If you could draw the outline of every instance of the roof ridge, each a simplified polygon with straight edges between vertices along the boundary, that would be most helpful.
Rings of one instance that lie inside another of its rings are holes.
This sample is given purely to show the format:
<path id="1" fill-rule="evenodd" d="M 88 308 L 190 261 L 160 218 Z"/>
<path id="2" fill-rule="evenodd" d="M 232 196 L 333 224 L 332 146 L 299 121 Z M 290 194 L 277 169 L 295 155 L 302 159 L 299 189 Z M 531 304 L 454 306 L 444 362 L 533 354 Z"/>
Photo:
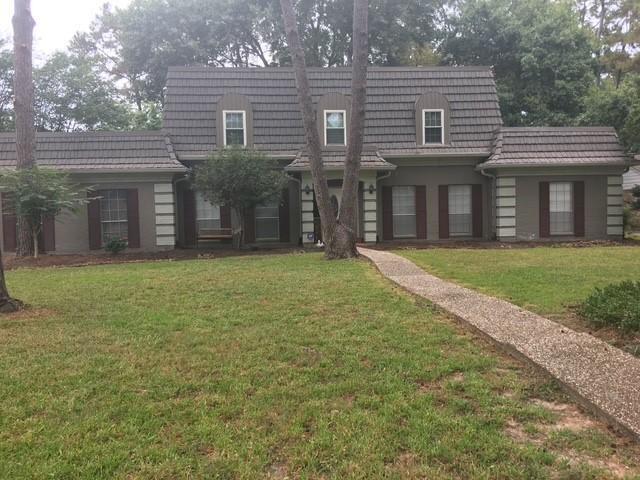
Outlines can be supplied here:
<path id="1" fill-rule="evenodd" d="M 535 127 L 506 127 L 504 126 L 499 129 L 503 132 L 542 132 L 549 131 L 547 132 L 560 131 L 573 131 L 577 132 L 586 131 L 590 132 L 597 131 L 606 131 L 608 132 L 615 131 L 615 128 L 610 126 L 581 126 L 577 127 L 569 126 L 561 126 L 551 127 L 547 126 Z"/>
<path id="2" fill-rule="evenodd" d="M 427 71 L 432 70 L 436 71 L 440 70 L 459 71 L 492 71 L 492 67 L 481 65 L 476 66 L 472 65 L 464 66 L 439 65 L 427 66 L 381 66 L 369 66 L 367 71 Z M 194 70 L 205 71 L 209 70 L 226 71 L 252 71 L 293 71 L 293 66 L 265 67 L 236 67 L 218 66 L 196 65 L 186 65 L 184 66 L 172 66 L 168 67 L 168 71 L 185 71 Z M 332 66 L 330 67 L 307 67 L 307 71 L 352 71 L 352 66 Z"/>

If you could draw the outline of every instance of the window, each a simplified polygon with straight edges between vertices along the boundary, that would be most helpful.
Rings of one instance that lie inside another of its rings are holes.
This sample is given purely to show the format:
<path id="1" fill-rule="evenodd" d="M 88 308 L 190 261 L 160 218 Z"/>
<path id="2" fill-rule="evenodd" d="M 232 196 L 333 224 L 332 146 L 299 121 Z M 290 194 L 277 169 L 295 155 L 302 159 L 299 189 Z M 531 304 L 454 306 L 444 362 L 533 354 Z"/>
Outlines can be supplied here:
<path id="1" fill-rule="evenodd" d="M 221 229 L 221 224 L 220 207 L 216 205 L 211 204 L 211 202 L 207 201 L 201 193 L 196 193 L 196 221 L 198 230 L 207 229 Z"/>
<path id="2" fill-rule="evenodd" d="M 325 110 L 325 145 L 346 145 L 346 130 L 345 126 L 346 122 L 346 110 Z"/>
<path id="3" fill-rule="evenodd" d="M 246 116 L 245 111 L 223 111 L 224 132 L 224 145 L 235 145 L 246 146 Z"/>
<path id="4" fill-rule="evenodd" d="M 113 239 L 119 239 L 128 240 L 128 219 L 127 190 L 106 190 L 103 194 L 100 200 L 100 214 L 103 246 Z"/>
<path id="5" fill-rule="evenodd" d="M 255 226 L 256 240 L 261 241 L 276 241 L 280 239 L 279 228 L 279 206 L 277 202 L 274 202 L 266 205 L 255 207 Z"/>
<path id="6" fill-rule="evenodd" d="M 572 183 L 568 182 L 564 183 L 550 183 L 549 186 L 550 201 L 549 205 L 550 215 L 550 233 L 553 235 L 573 234 L 574 222 L 573 214 L 572 187 Z"/>
<path id="7" fill-rule="evenodd" d="M 449 232 L 451 236 L 472 236 L 472 189 L 471 185 L 449 185 L 448 190 L 449 216 Z"/>
<path id="8" fill-rule="evenodd" d="M 423 110 L 424 131 L 423 134 L 423 144 L 444 144 L 443 110 Z"/>
<path id="9" fill-rule="evenodd" d="M 415 187 L 411 186 L 393 186 L 392 191 L 393 234 L 394 238 L 416 238 L 416 220 Z"/>

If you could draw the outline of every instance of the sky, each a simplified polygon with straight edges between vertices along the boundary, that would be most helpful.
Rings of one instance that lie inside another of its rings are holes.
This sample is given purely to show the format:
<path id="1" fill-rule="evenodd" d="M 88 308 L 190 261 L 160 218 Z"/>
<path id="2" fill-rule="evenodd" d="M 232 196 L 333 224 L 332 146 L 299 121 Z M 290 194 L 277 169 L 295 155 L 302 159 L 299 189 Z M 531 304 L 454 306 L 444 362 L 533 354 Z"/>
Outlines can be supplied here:
<path id="1" fill-rule="evenodd" d="M 31 0 L 32 8 L 32 14 L 36 22 L 34 33 L 34 60 L 38 62 L 48 55 L 57 50 L 63 50 L 77 31 L 86 31 L 106 0 Z M 0 37 L 6 39 L 12 39 L 12 26 L 11 21 L 13 14 L 13 0 L 0 0 Z M 122 7 L 128 5 L 131 0 L 108 0 L 111 5 Z"/>

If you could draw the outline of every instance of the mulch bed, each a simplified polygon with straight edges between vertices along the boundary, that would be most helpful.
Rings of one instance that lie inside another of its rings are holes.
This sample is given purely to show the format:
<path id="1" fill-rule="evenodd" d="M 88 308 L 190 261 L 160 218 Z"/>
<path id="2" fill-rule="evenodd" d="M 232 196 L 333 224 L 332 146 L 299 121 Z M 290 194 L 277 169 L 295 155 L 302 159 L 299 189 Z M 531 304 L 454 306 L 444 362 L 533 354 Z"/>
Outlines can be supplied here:
<path id="1" fill-rule="evenodd" d="M 420 242 L 396 242 L 382 243 L 366 247 L 375 250 L 429 249 L 513 249 L 532 248 L 549 247 L 578 248 L 620 246 L 640 246 L 638 241 L 630 239 L 621 241 L 599 240 L 586 241 L 586 240 L 558 242 L 553 241 L 537 242 L 509 242 L 487 241 L 472 241 Z"/>

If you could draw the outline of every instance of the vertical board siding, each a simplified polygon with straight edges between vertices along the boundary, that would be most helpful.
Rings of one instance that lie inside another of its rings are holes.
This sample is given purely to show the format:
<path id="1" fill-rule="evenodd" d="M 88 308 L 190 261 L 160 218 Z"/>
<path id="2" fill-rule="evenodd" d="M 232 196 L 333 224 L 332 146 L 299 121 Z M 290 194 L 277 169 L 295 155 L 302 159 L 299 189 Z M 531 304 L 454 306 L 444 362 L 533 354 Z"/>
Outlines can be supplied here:
<path id="1" fill-rule="evenodd" d="M 439 239 L 447 239 L 450 237 L 449 232 L 449 220 L 448 191 L 448 185 L 439 185 L 438 192 L 438 201 L 439 223 Z"/>
<path id="2" fill-rule="evenodd" d="M 184 242 L 185 246 L 195 246 L 197 233 L 196 224 L 196 203 L 195 192 L 190 189 L 185 189 L 183 192 L 183 210 L 184 232 Z"/>
<path id="3" fill-rule="evenodd" d="M 383 236 L 383 240 L 393 240 L 393 217 L 392 194 L 392 186 L 382 186 L 382 204 Z"/>
<path id="4" fill-rule="evenodd" d="M 17 224 L 16 217 L 12 210 L 10 203 L 11 203 L 11 196 L 5 192 L 1 192 L 2 208 L 3 243 L 3 249 L 7 252 L 15 252 L 17 245 Z"/>
<path id="5" fill-rule="evenodd" d="M 140 227 L 139 214 L 138 189 L 127 189 L 127 207 L 128 217 L 127 221 L 128 229 L 128 248 L 140 248 Z"/>
<path id="6" fill-rule="evenodd" d="M 585 185 L 584 181 L 574 181 L 573 186 L 574 219 L 574 235 L 578 237 L 585 237 Z"/>
<path id="7" fill-rule="evenodd" d="M 89 248 L 92 250 L 97 250 L 102 248 L 102 234 L 100 214 L 100 198 L 92 198 L 89 202 L 87 207 L 89 242 Z M 97 197 L 102 197 L 105 191 L 97 191 L 95 193 Z"/>
<path id="8" fill-rule="evenodd" d="M 416 223 L 416 235 L 418 239 L 427 239 L 427 219 L 426 196 L 426 185 L 415 185 Z"/>
<path id="9" fill-rule="evenodd" d="M 480 239 L 483 235 L 483 192 L 481 184 L 472 184 L 472 236 Z"/>
<path id="10" fill-rule="evenodd" d="M 279 238 L 280 242 L 285 243 L 290 243 L 290 223 L 289 214 L 290 208 L 289 203 L 289 192 L 288 188 L 284 188 L 282 194 L 282 198 L 281 202 L 279 206 Z"/>
<path id="11" fill-rule="evenodd" d="M 539 236 L 542 238 L 546 238 L 550 237 L 550 201 L 549 182 L 539 182 Z"/>

